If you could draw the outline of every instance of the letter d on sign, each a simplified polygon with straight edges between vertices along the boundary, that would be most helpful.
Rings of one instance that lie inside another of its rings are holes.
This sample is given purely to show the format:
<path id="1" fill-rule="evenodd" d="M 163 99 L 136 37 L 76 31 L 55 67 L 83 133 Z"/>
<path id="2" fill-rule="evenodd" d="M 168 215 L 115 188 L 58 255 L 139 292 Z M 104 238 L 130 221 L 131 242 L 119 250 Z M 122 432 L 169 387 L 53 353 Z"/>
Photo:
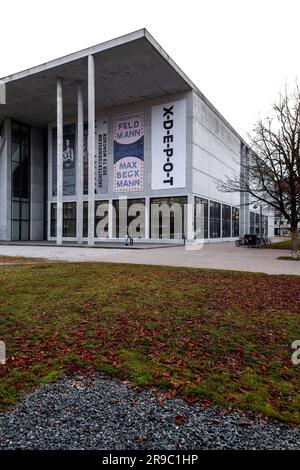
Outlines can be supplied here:
<path id="1" fill-rule="evenodd" d="M 6 363 L 6 349 L 4 341 L 0 341 L 0 364 L 3 365 Z"/>

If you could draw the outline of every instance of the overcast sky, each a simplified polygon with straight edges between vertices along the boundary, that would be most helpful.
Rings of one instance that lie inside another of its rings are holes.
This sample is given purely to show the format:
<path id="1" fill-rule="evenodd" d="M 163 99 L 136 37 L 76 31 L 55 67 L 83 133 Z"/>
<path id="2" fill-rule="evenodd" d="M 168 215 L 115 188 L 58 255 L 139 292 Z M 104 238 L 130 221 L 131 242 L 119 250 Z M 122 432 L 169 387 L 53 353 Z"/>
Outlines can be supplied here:
<path id="1" fill-rule="evenodd" d="M 292 0 L 119 0 L 17 0 L 9 2 L 1 2 L 0 20 L 0 77 L 4 76 L 144 27 L 148 30 L 173 59 L 233 126 L 245 137 L 260 114 L 266 116 L 272 103 L 286 82 L 293 84 L 299 75 L 300 61 L 299 55 L 300 35 L 300 0 Z"/>

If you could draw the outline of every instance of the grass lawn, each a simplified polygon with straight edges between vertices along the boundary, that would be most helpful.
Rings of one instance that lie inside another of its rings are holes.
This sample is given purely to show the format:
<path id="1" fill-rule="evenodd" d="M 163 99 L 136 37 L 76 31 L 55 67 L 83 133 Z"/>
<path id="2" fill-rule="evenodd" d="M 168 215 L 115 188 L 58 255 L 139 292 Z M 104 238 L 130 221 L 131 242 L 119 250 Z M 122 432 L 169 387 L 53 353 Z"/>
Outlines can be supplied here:
<path id="1" fill-rule="evenodd" d="M 262 246 L 262 248 L 275 249 L 290 250 L 292 249 L 291 245 L 291 241 L 290 239 L 279 242 L 272 242 L 272 245 Z M 300 251 L 300 238 L 298 241 L 298 247 Z"/>
<path id="2" fill-rule="evenodd" d="M 198 400 L 207 405 L 211 403 L 229 407 L 251 410 L 292 423 L 300 424 L 300 368 L 291 363 L 291 343 L 300 337 L 300 276 L 274 276 L 259 274 L 153 266 L 89 263 L 43 263 L 30 265 L 0 265 L 0 338 L 7 343 L 8 364 L 0 366 L 0 397 L 2 410 L 8 409 L 32 387 L 52 380 L 63 373 L 84 370 L 88 372 L 100 371 L 111 375 L 129 379 L 132 384 L 144 386 L 154 385 L 165 389 L 168 397 L 178 395 L 192 401 Z"/>

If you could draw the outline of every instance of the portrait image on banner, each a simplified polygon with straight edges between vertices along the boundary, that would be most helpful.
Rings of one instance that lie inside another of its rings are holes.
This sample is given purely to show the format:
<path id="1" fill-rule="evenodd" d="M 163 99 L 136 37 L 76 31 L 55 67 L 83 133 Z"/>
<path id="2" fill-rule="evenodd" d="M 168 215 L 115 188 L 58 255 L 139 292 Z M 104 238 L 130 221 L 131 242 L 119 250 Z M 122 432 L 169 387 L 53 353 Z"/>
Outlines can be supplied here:
<path id="1" fill-rule="evenodd" d="M 152 153 L 152 180 L 151 189 L 186 188 L 186 100 L 180 100 L 174 102 L 157 105 L 152 107 L 152 139 L 151 143 Z"/>
<path id="2" fill-rule="evenodd" d="M 100 119 L 95 122 L 95 194 L 102 194 L 108 192 L 108 138 L 107 140 L 108 132 L 108 126 L 107 119 Z M 88 124 L 84 122 L 83 158 L 83 180 L 84 194 L 88 194 Z"/>
<path id="3" fill-rule="evenodd" d="M 113 189 L 116 192 L 139 191 L 143 190 L 144 184 L 143 180 L 144 176 L 144 113 L 141 111 L 136 111 L 132 112 L 119 113 L 115 115 L 114 126 L 114 166 Z"/>
<path id="4" fill-rule="evenodd" d="M 76 130 L 75 124 L 68 124 L 63 127 L 63 195 L 67 196 L 76 194 L 76 148 L 75 146 Z M 53 128 L 52 131 L 52 193 L 55 197 L 57 193 L 57 128 Z"/>

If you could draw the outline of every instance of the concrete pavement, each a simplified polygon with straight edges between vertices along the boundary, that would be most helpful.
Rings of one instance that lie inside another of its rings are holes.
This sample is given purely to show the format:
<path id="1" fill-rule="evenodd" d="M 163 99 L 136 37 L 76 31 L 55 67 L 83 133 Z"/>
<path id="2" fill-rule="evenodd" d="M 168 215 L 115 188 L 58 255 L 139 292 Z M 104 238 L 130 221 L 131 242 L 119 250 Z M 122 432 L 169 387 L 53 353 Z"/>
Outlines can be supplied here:
<path id="1" fill-rule="evenodd" d="M 124 263 L 177 266 L 201 268 L 261 272 L 271 274 L 285 274 L 300 275 L 300 262 L 278 260 L 278 256 L 288 256 L 290 252 L 283 250 L 253 249 L 247 248 L 236 248 L 233 242 L 213 243 L 206 244 L 200 249 L 187 249 L 183 246 L 177 246 L 165 248 L 154 248 L 150 250 L 112 249 L 80 247 L 34 246 L 0 245 L 0 256 L 19 256 L 44 258 L 54 260 L 60 260 L 86 262 L 90 261 Z"/>

